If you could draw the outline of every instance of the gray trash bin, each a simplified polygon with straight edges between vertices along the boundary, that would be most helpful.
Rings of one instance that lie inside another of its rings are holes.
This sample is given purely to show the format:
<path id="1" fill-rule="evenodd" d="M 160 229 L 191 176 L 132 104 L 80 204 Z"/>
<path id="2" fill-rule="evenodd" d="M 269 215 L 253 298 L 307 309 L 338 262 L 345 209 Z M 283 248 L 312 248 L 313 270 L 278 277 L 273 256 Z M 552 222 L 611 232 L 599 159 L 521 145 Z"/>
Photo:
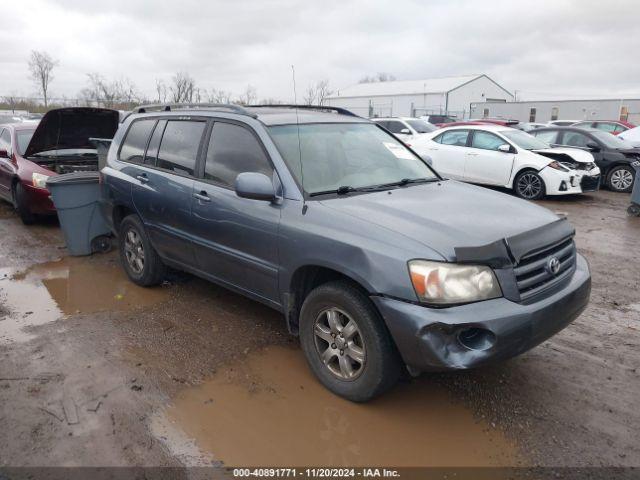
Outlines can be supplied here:
<path id="1" fill-rule="evenodd" d="M 69 253 L 73 256 L 89 255 L 97 251 L 107 251 L 112 244 L 109 237 L 110 231 L 100 208 L 101 186 L 99 182 L 99 171 L 85 171 L 65 174 L 50 177 L 47 181 L 47 187 L 50 192 L 64 235 Z"/>
<path id="2" fill-rule="evenodd" d="M 631 204 L 628 208 L 628 213 L 631 215 L 640 216 L 640 161 L 636 161 L 632 163 L 632 165 L 636 171 L 634 184 L 631 195 Z"/>

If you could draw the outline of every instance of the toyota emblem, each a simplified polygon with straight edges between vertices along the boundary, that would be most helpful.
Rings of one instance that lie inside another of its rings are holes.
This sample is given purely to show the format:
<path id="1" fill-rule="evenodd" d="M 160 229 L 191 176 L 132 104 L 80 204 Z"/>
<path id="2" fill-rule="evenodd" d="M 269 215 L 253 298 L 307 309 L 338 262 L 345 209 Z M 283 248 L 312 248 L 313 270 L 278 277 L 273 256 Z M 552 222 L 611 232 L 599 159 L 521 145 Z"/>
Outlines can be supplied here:
<path id="1" fill-rule="evenodd" d="M 547 269 L 549 273 L 553 275 L 557 275 L 560 269 L 560 262 L 558 258 L 556 257 L 552 257 L 548 260 L 547 265 Z"/>

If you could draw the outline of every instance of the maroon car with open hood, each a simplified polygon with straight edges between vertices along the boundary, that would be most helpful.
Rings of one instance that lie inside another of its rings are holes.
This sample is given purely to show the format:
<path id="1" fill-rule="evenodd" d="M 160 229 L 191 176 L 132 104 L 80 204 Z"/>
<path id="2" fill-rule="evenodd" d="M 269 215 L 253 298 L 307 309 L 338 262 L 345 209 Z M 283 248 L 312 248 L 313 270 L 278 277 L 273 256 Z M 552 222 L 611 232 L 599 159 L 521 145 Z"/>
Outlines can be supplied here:
<path id="1" fill-rule="evenodd" d="M 0 125 L 0 197 L 12 203 L 25 224 L 33 223 L 38 215 L 56 214 L 46 186 L 47 178 L 54 175 L 77 171 L 98 170 L 98 158 L 96 148 L 89 139 L 93 137 L 102 138 L 113 138 L 119 123 L 119 111 L 107 109 L 85 107 L 54 109 L 46 113 L 39 123 L 23 123 Z"/>

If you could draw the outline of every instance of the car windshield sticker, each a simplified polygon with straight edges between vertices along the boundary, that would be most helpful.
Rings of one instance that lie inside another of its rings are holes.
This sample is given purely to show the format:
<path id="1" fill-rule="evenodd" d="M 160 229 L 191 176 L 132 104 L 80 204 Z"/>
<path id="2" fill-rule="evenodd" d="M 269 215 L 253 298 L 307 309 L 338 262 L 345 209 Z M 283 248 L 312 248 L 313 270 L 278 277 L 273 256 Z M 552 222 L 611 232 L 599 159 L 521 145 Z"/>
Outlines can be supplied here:
<path id="1" fill-rule="evenodd" d="M 411 152 L 405 148 L 400 145 L 388 142 L 384 142 L 385 147 L 397 158 L 402 159 L 409 160 L 413 160 L 415 159 Z"/>

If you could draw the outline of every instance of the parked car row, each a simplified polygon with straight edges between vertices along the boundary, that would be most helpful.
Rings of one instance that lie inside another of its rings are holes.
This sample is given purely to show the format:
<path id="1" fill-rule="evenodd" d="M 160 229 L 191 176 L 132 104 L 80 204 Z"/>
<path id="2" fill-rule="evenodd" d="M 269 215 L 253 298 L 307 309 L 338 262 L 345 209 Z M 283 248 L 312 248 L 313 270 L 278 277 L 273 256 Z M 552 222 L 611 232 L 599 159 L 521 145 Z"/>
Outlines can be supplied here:
<path id="1" fill-rule="evenodd" d="M 19 129 L 2 127 L 11 142 L 2 163 L 13 170 L 4 181 L 47 194 L 42 177 L 79 169 L 96 169 L 95 151 L 89 148 L 89 137 L 113 137 L 102 174 L 101 211 L 117 239 L 122 265 L 130 279 L 142 287 L 161 283 L 168 268 L 184 270 L 252 298 L 281 312 L 291 333 L 297 335 L 310 368 L 322 384 L 335 393 L 353 401 L 365 401 L 387 390 L 406 372 L 471 369 L 524 353 L 565 327 L 583 311 L 589 300 L 591 279 L 588 264 L 575 248 L 573 227 L 551 211 L 515 197 L 443 177 L 419 155 L 379 124 L 333 107 L 202 105 L 141 107 L 118 124 L 118 112 L 100 109 L 70 109 L 49 112 L 29 139 L 19 140 Z M 429 142 L 444 152 L 450 147 L 464 149 L 455 157 L 486 159 L 503 155 L 515 165 L 530 165 L 553 188 L 563 181 L 573 188 L 571 176 L 597 177 L 598 171 L 587 151 L 542 148 L 526 133 L 499 125 L 449 128 L 419 135 L 415 142 Z M 497 160 L 492 169 L 496 175 L 507 175 Z M 468 165 L 483 175 L 480 162 Z"/>

